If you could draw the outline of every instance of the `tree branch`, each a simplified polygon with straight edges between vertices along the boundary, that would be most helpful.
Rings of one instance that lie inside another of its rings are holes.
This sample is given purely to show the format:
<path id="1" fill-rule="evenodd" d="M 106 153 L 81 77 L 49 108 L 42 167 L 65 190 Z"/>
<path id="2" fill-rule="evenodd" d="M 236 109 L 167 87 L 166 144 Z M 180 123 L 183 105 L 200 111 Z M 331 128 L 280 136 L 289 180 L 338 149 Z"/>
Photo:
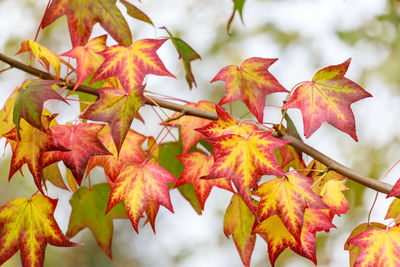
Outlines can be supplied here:
<path id="1" fill-rule="evenodd" d="M 362 175 L 334 160 L 317 150 L 294 137 L 288 134 L 281 132 L 273 134 L 278 138 L 289 141 L 292 146 L 327 166 L 331 170 L 333 170 L 354 181 L 379 192 L 387 194 L 391 191 L 392 186 L 389 184 L 367 176 Z M 217 120 L 218 118 L 216 113 L 202 110 L 159 99 L 145 95 L 145 103 L 149 105 L 158 105 L 158 106 L 193 116 L 213 120 Z M 0 54 L 0 60 L 8 64 L 25 72 L 43 79 L 53 80 L 53 77 L 47 73 L 22 63 L 7 56 L 1 53 Z M 97 89 L 87 86 L 81 85 L 75 90 L 98 96 L 98 92 Z M 74 84 L 68 84 L 68 89 L 73 89 Z M 61 79 L 61 81 L 66 81 Z"/>

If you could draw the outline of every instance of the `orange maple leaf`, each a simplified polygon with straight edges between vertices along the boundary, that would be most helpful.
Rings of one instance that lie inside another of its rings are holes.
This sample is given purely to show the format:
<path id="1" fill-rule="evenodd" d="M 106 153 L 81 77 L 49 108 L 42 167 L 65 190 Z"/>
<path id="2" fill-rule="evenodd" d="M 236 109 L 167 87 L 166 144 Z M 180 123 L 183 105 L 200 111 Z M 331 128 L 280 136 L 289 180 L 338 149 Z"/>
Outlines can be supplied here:
<path id="1" fill-rule="evenodd" d="M 54 117 L 50 117 L 43 115 L 42 118 L 42 123 L 47 132 L 44 132 L 32 126 L 23 119 L 20 121 L 21 135 L 19 140 L 16 128 L 3 135 L 9 141 L 13 142 L 12 147 L 13 152 L 10 166 L 9 179 L 26 163 L 33 176 L 37 188 L 43 193 L 42 184 L 42 178 L 43 168 L 51 164 L 43 161 L 42 156 L 48 151 L 68 151 L 68 149 L 59 142 L 51 132 L 49 129 L 49 124 Z"/>
<path id="2" fill-rule="evenodd" d="M 212 122 L 211 120 L 195 117 L 193 116 L 185 115 L 175 120 L 163 123 L 162 124 L 179 126 L 182 140 L 182 146 L 183 148 L 182 153 L 186 153 L 191 147 L 204 138 L 203 134 L 195 130 L 206 125 Z M 197 103 L 190 103 L 184 106 L 187 107 L 191 107 L 203 110 L 215 112 L 215 104 L 211 102 L 207 101 L 200 101 Z M 178 115 L 182 113 L 173 113 L 172 118 Z"/>
<path id="3" fill-rule="evenodd" d="M 375 227 L 367 229 L 358 234 L 348 239 L 346 243 L 359 247 L 361 250 L 354 263 L 354 267 L 379 266 L 395 267 L 400 265 L 400 257 L 399 253 L 400 241 L 400 225 L 396 225 L 396 226 L 384 229 Z"/>
<path id="4" fill-rule="evenodd" d="M 77 70 L 77 79 L 74 88 L 74 90 L 92 74 L 97 70 L 104 60 L 103 56 L 98 53 L 107 48 L 106 43 L 107 35 L 104 35 L 91 39 L 88 43 L 83 46 L 77 46 L 66 52 L 60 55 L 63 56 L 72 57 L 76 59 L 77 67 L 76 72 Z"/>
<path id="5" fill-rule="evenodd" d="M 228 134 L 235 134 L 240 135 L 244 137 L 248 135 L 251 132 L 259 130 L 259 128 L 253 124 L 245 123 L 247 122 L 240 123 L 232 116 L 228 113 L 220 106 L 216 105 L 215 107 L 218 118 L 218 120 L 211 122 L 203 127 L 194 129 L 207 137 L 216 137 Z"/>
<path id="6" fill-rule="evenodd" d="M 320 196 L 322 200 L 329 208 L 328 213 L 330 218 L 333 219 L 334 215 L 347 213 L 349 209 L 349 205 L 346 198 L 342 192 L 348 189 L 343 183 L 345 177 L 334 171 L 328 170 L 326 166 L 319 162 L 314 160 L 313 159 L 307 167 L 309 171 L 307 176 L 308 176 L 314 179 L 314 183 L 312 189 L 316 194 Z"/>
<path id="7" fill-rule="evenodd" d="M 144 212 L 149 200 L 155 201 L 165 207 L 173 213 L 173 208 L 170 200 L 170 196 L 168 187 L 168 183 L 172 183 L 177 181 L 176 178 L 163 168 L 159 166 L 147 163 L 137 164 L 139 163 L 130 163 L 124 165 L 115 181 L 112 185 L 112 192 L 111 192 L 107 208 L 107 213 L 117 204 L 121 201 L 125 200 L 125 207 L 132 224 L 136 232 L 138 232 L 138 225 L 143 213 Z"/>
<path id="8" fill-rule="evenodd" d="M 130 162 L 137 163 L 142 163 L 145 159 L 145 154 L 141 146 L 144 141 L 145 141 L 146 137 L 132 130 L 129 130 L 119 153 L 116 148 L 111 135 L 109 131 L 104 132 L 98 137 L 107 150 L 113 154 L 111 155 L 97 155 L 90 158 L 86 171 L 88 173 L 96 166 L 103 166 L 106 176 L 112 181 L 116 179 L 123 165 Z"/>
<path id="9" fill-rule="evenodd" d="M 199 152 L 190 152 L 182 155 L 176 156 L 182 163 L 185 166 L 175 186 L 176 187 L 186 184 L 193 184 L 195 192 L 201 206 L 202 210 L 204 210 L 205 201 L 206 201 L 211 191 L 214 186 L 233 192 L 233 189 L 230 182 L 227 178 L 209 179 L 201 179 L 203 175 L 207 175 L 210 173 L 212 165 L 214 164 L 214 158 L 212 155 L 208 156 L 203 153 Z"/>
<path id="10" fill-rule="evenodd" d="M 143 90 L 142 86 L 145 76 L 148 74 L 176 77 L 167 70 L 156 52 L 158 49 L 167 39 L 142 39 L 137 41 L 128 47 L 117 45 L 108 48 L 100 53 L 105 59 L 104 61 L 95 74 L 91 82 L 93 82 L 110 77 L 115 76 L 119 79 L 124 89 L 128 92 L 135 90 L 142 96 Z"/>
<path id="11" fill-rule="evenodd" d="M 306 138 L 310 137 L 321 125 L 323 122 L 327 122 L 338 129 L 350 135 L 353 139 L 357 141 L 354 115 L 350 107 L 352 103 L 367 97 L 373 96 L 367 92 L 357 84 L 344 76 L 349 66 L 351 59 L 349 59 L 342 64 L 329 66 L 320 70 L 316 73 L 311 81 L 304 82 L 299 85 L 293 93 L 289 101 L 281 109 L 299 108 L 303 116 L 304 130 L 304 134 Z"/>
<path id="12" fill-rule="evenodd" d="M 0 207 L 0 266 L 14 255 L 19 248 L 22 266 L 26 267 L 31 266 L 43 266 L 44 263 L 45 249 L 48 243 L 55 246 L 62 247 L 69 247 L 80 246 L 80 244 L 70 242 L 63 234 L 54 218 L 54 213 L 58 200 L 50 198 L 40 194 L 36 194 L 31 199 L 23 198 L 18 198 L 8 202 L 4 205 Z"/>
<path id="13" fill-rule="evenodd" d="M 285 175 L 274 155 L 274 149 L 288 143 L 287 141 L 276 138 L 272 136 L 271 132 L 267 131 L 258 131 L 249 133 L 246 137 L 235 134 L 229 134 L 213 138 L 206 139 L 214 148 L 215 161 L 211 169 L 211 173 L 203 178 L 205 179 L 225 177 L 231 179 L 246 203 L 255 214 L 255 208 L 251 203 L 250 188 L 256 188 L 259 181 L 262 175 Z"/>
<path id="14" fill-rule="evenodd" d="M 221 80 L 226 82 L 226 93 L 218 104 L 221 105 L 238 100 L 242 100 L 246 104 L 249 109 L 255 116 L 259 122 L 263 123 L 263 116 L 266 98 L 267 95 L 277 92 L 288 92 L 267 69 L 278 59 L 270 59 L 257 57 L 253 57 L 245 60 L 240 66 L 230 65 L 225 67 L 213 78 L 211 82 Z"/>
<path id="15" fill-rule="evenodd" d="M 295 239 L 299 240 L 304 220 L 304 213 L 307 208 L 327 209 L 327 207 L 322 201 L 319 196 L 314 193 L 311 189 L 312 179 L 296 172 L 288 172 L 285 176 L 276 178 L 261 184 L 257 190 L 253 192 L 253 194 L 260 197 L 260 202 L 257 211 L 258 215 L 261 220 L 264 220 L 275 214 L 279 216 L 285 226 Z"/>

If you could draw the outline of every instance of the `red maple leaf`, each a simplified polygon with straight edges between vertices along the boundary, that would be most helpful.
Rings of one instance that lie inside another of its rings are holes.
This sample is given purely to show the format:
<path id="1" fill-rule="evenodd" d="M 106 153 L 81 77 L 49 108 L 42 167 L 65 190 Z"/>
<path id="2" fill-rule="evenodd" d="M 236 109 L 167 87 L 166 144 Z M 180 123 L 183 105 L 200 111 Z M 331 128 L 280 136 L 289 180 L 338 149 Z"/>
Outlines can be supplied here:
<path id="1" fill-rule="evenodd" d="M 208 156 L 202 153 L 198 152 L 190 152 L 177 157 L 185 166 L 175 186 L 175 188 L 188 183 L 193 184 L 196 195 L 200 203 L 202 209 L 204 210 L 204 206 L 205 202 L 214 186 L 233 192 L 231 184 L 229 180 L 225 178 L 213 179 L 201 179 L 201 177 L 210 173 L 212 166 L 214 162 L 214 158 L 212 155 Z"/>
<path id="2" fill-rule="evenodd" d="M 97 0 L 84 1 L 80 0 L 53 0 L 44 15 L 41 26 L 43 29 L 65 14 L 67 17 L 71 40 L 73 47 L 85 45 L 89 39 L 94 25 L 99 22 L 102 27 L 119 43 L 127 46 L 132 43 L 131 34 L 129 27 L 124 17 L 116 5 L 116 0 L 107 1 Z"/>
<path id="3" fill-rule="evenodd" d="M 219 104 L 220 105 L 238 100 L 242 100 L 253 114 L 254 114 L 258 121 L 262 123 L 265 104 L 266 96 L 272 93 L 279 92 L 288 92 L 267 69 L 278 59 L 270 59 L 257 57 L 253 57 L 245 60 L 240 66 L 230 65 L 225 67 L 213 78 L 211 82 L 221 80 L 226 82 L 226 93 L 220 101 Z"/>
<path id="4" fill-rule="evenodd" d="M 80 185 L 84 175 L 90 157 L 96 155 L 112 155 L 99 140 L 97 134 L 103 129 L 104 125 L 89 123 L 83 123 L 81 124 L 76 124 L 72 126 L 64 125 L 57 125 L 50 128 L 57 141 L 62 145 L 71 150 L 66 152 L 58 151 L 53 151 L 44 153 L 42 159 L 45 164 L 50 164 L 62 160 L 67 167 L 72 171 L 78 185 Z"/>
<path id="5" fill-rule="evenodd" d="M 357 84 L 344 76 L 349 66 L 351 59 L 349 59 L 342 64 L 329 66 L 320 70 L 316 73 L 311 81 L 304 82 L 299 85 L 293 93 L 290 99 L 281 109 L 299 108 L 303 116 L 304 130 L 304 134 L 306 138 L 310 137 L 321 125 L 323 122 L 327 122 L 338 129 L 350 135 L 353 139 L 357 141 L 354 115 L 350 107 L 352 103 L 367 97 L 372 96 Z"/>

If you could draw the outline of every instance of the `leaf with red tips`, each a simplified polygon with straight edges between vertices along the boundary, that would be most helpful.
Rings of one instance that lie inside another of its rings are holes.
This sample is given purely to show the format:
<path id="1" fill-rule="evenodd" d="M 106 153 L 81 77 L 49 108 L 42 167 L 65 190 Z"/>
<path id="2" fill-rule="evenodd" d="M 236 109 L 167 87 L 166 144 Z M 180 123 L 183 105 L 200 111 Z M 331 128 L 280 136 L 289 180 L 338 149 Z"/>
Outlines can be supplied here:
<path id="1" fill-rule="evenodd" d="M 145 77 L 148 74 L 175 77 L 167 70 L 156 52 L 159 48 L 167 39 L 142 39 L 137 41 L 128 47 L 117 45 L 108 48 L 100 53 L 105 59 L 93 77 L 92 82 L 114 76 L 118 77 L 124 89 L 128 92 L 135 90 L 141 95 L 143 94 L 143 89 L 142 85 Z"/>
<path id="2" fill-rule="evenodd" d="M 129 130 L 120 151 L 118 152 L 115 145 L 111 135 L 109 131 L 106 131 L 100 134 L 99 139 L 106 149 L 112 153 L 112 155 L 97 155 L 90 158 L 86 171 L 88 173 L 96 166 L 100 166 L 104 168 L 104 172 L 111 181 L 115 180 L 120 172 L 123 165 L 130 162 L 137 163 L 142 163 L 146 157 L 141 145 L 145 141 L 146 137 L 132 130 Z"/>
<path id="3" fill-rule="evenodd" d="M 138 225 L 143 213 L 144 212 L 149 200 L 151 200 L 165 207 L 173 213 L 173 208 L 170 200 L 170 196 L 168 187 L 168 183 L 176 182 L 176 178 L 172 176 L 169 172 L 159 166 L 147 163 L 145 164 L 130 163 L 123 166 L 113 185 L 107 208 L 107 212 L 111 210 L 118 203 L 123 200 L 125 200 L 125 207 L 130 220 L 136 232 L 138 232 Z"/>
<path id="4" fill-rule="evenodd" d="M 89 106 L 80 117 L 86 119 L 96 121 L 107 121 L 110 127 L 112 136 L 118 152 L 119 152 L 138 109 L 144 104 L 144 98 L 134 90 L 129 93 L 122 89 L 118 88 L 100 88 L 99 91 L 100 98 L 94 103 Z"/>
<path id="5" fill-rule="evenodd" d="M 302 152 L 298 152 L 294 147 L 289 145 L 287 145 L 279 147 L 279 150 L 275 150 L 275 154 L 283 170 L 287 172 L 291 169 L 289 168 L 298 169 L 303 169 L 307 168 L 302 158 Z"/>
<path id="6" fill-rule="evenodd" d="M 360 234 L 369 229 L 386 229 L 386 226 L 380 223 L 375 222 L 371 222 L 369 223 L 364 223 L 359 225 L 355 228 L 354 229 L 348 238 L 344 246 L 344 250 L 348 250 L 349 252 L 349 262 L 351 267 L 353 267 L 355 262 L 361 251 L 361 248 L 355 245 L 348 242 L 350 239 Z"/>
<path id="7" fill-rule="evenodd" d="M 255 208 L 251 203 L 250 188 L 255 188 L 262 175 L 285 175 L 274 155 L 274 149 L 288 143 L 287 141 L 276 138 L 272 136 L 271 132 L 264 131 L 264 132 L 257 131 L 249 134 L 245 137 L 234 134 L 230 134 L 208 139 L 207 142 L 211 144 L 214 148 L 215 161 L 210 174 L 204 177 L 205 179 L 225 177 L 231 179 L 242 197 L 251 210 L 255 213 Z"/>
<path id="8" fill-rule="evenodd" d="M 106 1 L 98 0 L 53 0 L 43 17 L 41 25 L 42 29 L 46 27 L 65 14 L 67 17 L 71 40 L 73 47 L 85 45 L 89 39 L 94 25 L 98 22 L 119 44 L 129 46 L 132 42 L 131 32 L 127 23 L 124 17 L 116 5 L 116 0 L 110 0 Z"/>
<path id="9" fill-rule="evenodd" d="M 378 228 L 368 229 L 353 237 L 348 239 L 346 243 L 357 246 L 362 250 L 354 262 L 354 266 L 386 266 L 395 267 L 400 265 L 400 257 L 399 253 L 400 241 L 400 225 L 396 225 L 387 229 Z"/>
<path id="10" fill-rule="evenodd" d="M 9 179 L 26 163 L 33 176 L 35 184 L 41 192 L 43 192 L 42 185 L 42 178 L 43 168 L 50 164 L 42 160 L 42 156 L 48 151 L 57 151 L 59 150 L 64 151 L 68 150 L 51 134 L 49 130 L 43 132 L 32 126 L 23 119 L 20 123 L 21 127 L 21 138 L 19 139 L 15 128 L 3 135 L 8 141 L 16 142 L 14 147 L 13 145 L 13 152 L 10 167 Z M 53 118 L 46 116 L 42 116 L 42 122 L 45 128 L 48 129 L 50 122 Z"/>
<path id="11" fill-rule="evenodd" d="M 329 231 L 329 229 L 335 227 L 331 222 L 330 218 L 327 217 L 320 209 L 307 208 L 304 213 L 304 221 L 302 229 L 300 238 L 301 242 L 302 251 L 301 255 L 311 260 L 317 267 L 316 250 L 316 232 L 321 231 Z"/>
<path id="12" fill-rule="evenodd" d="M 173 121 L 164 123 L 162 124 L 170 125 L 179 126 L 182 140 L 183 149 L 182 153 L 186 153 L 191 147 L 204 138 L 203 134 L 196 130 L 196 129 L 204 126 L 212 122 L 211 120 L 196 117 L 192 116 L 185 115 Z M 211 102 L 205 101 L 200 101 L 197 103 L 190 103 L 184 106 L 187 107 L 191 107 L 203 110 L 215 112 L 215 104 Z M 171 117 L 177 116 L 182 113 L 174 113 Z"/>
<path id="13" fill-rule="evenodd" d="M 296 172 L 289 172 L 283 177 L 279 177 L 261 184 L 253 194 L 260 197 L 260 202 L 257 211 L 258 215 L 261 220 L 264 220 L 275 214 L 279 216 L 285 226 L 292 235 L 298 240 L 300 236 L 304 221 L 304 213 L 306 208 L 309 207 L 321 209 L 326 209 L 327 207 L 322 201 L 319 196 L 314 193 L 311 189 L 312 179 Z"/>
<path id="14" fill-rule="evenodd" d="M 14 255 L 20 249 L 21 264 L 25 267 L 32 266 L 43 266 L 44 262 L 45 251 L 47 244 L 60 247 L 72 247 L 81 245 L 69 241 L 63 234 L 54 218 L 54 213 L 57 203 L 57 199 L 52 199 L 44 195 L 36 194 L 31 199 L 23 198 L 18 198 L 10 201 L 0 207 L 0 266 Z"/>
<path id="15" fill-rule="evenodd" d="M 320 70 L 316 73 L 311 81 L 301 83 L 295 90 L 287 103 L 281 109 L 297 108 L 301 111 L 303 118 L 304 130 L 304 134 L 306 138 L 310 137 L 321 125 L 323 122 L 327 122 L 338 129 L 350 135 L 356 142 L 357 140 L 354 115 L 350 107 L 351 104 L 364 98 L 372 96 L 357 84 L 344 76 L 349 66 L 351 59 L 349 59 L 342 64 L 329 66 Z"/>
<path id="16" fill-rule="evenodd" d="M 388 193 L 387 198 L 391 197 L 395 197 L 400 196 L 400 177 L 392 188 L 390 192 Z"/>
<path id="17" fill-rule="evenodd" d="M 46 130 L 42 123 L 42 114 L 44 102 L 50 99 L 60 100 L 68 104 L 63 97 L 53 90 L 52 86 L 60 82 L 61 81 L 49 80 L 41 80 L 37 81 L 33 81 L 29 83 L 23 88 L 19 92 L 14 105 L 13 120 L 16 127 L 17 133 L 20 137 L 20 119 L 23 118 L 31 125 L 36 128 L 42 131 L 46 131 Z"/>
<path id="18" fill-rule="evenodd" d="M 254 231 L 253 232 L 258 234 L 268 243 L 268 254 L 272 266 L 274 266 L 276 260 L 281 253 L 288 247 L 293 251 L 301 256 L 309 259 L 316 264 L 316 231 L 327 231 L 334 226 L 326 216 L 320 210 L 311 208 L 306 208 L 304 215 L 304 223 L 301 232 L 300 238 L 295 238 L 286 227 L 278 215 L 273 215 L 254 227 Z"/>
<path id="19" fill-rule="evenodd" d="M 59 143 L 71 151 L 54 151 L 43 153 L 42 161 L 48 164 L 62 160 L 67 167 L 71 170 L 79 186 L 80 185 L 84 175 L 86 167 L 91 156 L 100 155 L 112 155 L 103 145 L 98 138 L 97 134 L 101 131 L 104 125 L 89 123 L 83 123 L 79 124 L 76 124 L 72 126 L 64 125 L 57 125 L 50 128 L 54 136 Z"/>
<path id="20" fill-rule="evenodd" d="M 15 54 L 25 53 L 23 52 L 28 52 L 35 57 L 35 63 L 39 59 L 47 71 L 50 73 L 50 65 L 54 70 L 56 75 L 56 79 L 59 79 L 60 75 L 61 62 L 65 65 L 70 69 L 74 70 L 74 68 L 69 64 L 53 52 L 44 46 L 32 40 L 24 40 L 21 44 L 21 49 Z"/>
<path id="21" fill-rule="evenodd" d="M 343 183 L 345 177 L 334 171 L 328 170 L 326 166 L 321 163 L 314 160 L 308 165 L 307 169 L 312 170 L 308 172 L 308 176 L 314 179 L 314 183 L 312 189 L 315 193 L 319 195 L 324 203 L 329 207 L 329 217 L 333 220 L 334 215 L 347 213 L 349 209 L 349 205 L 346 198 L 342 192 L 348 189 Z"/>
<path id="22" fill-rule="evenodd" d="M 92 74 L 97 70 L 104 60 L 103 56 L 98 53 L 106 49 L 106 43 L 107 35 L 104 35 L 91 39 L 88 43 L 83 46 L 77 46 L 66 52 L 60 55 L 63 56 L 71 57 L 76 59 L 77 67 L 77 79 L 74 88 L 74 90 Z"/>
<path id="23" fill-rule="evenodd" d="M 154 26 L 154 25 L 150 18 L 142 11 L 138 8 L 127 1 L 125 0 L 120 0 L 121 3 L 126 7 L 128 15 L 138 20 L 145 22 Z"/>
<path id="24" fill-rule="evenodd" d="M 111 191 L 109 185 L 104 183 L 94 185 L 90 188 L 85 187 L 81 187 L 71 196 L 70 203 L 72 210 L 66 235 L 69 239 L 73 237 L 85 228 L 89 228 L 95 237 L 98 244 L 108 257 L 112 259 L 112 252 L 113 220 L 116 219 L 128 219 L 126 212 L 122 203 L 115 206 L 111 211 L 106 214 L 107 202 Z"/>
<path id="25" fill-rule="evenodd" d="M 225 81 L 226 85 L 225 86 L 226 93 L 220 101 L 219 105 L 224 104 L 238 100 L 242 100 L 261 124 L 263 121 L 263 116 L 266 98 L 267 95 L 278 92 L 288 92 L 267 69 L 278 59 L 270 59 L 257 57 L 253 57 L 245 60 L 240 66 L 230 65 L 225 67 L 210 81 L 213 82 L 220 80 Z"/>
<path id="26" fill-rule="evenodd" d="M 214 160 L 214 156 L 208 156 L 203 153 L 197 152 L 190 152 L 185 154 L 178 156 L 177 157 L 182 163 L 185 166 L 175 186 L 176 187 L 186 184 L 193 184 L 196 195 L 200 203 L 202 210 L 204 210 L 204 205 L 211 191 L 214 186 L 233 192 L 233 189 L 230 182 L 227 178 L 209 179 L 201 179 L 201 177 L 210 173 Z"/>
<path id="27" fill-rule="evenodd" d="M 191 69 L 191 61 L 198 60 L 196 59 L 201 59 L 200 55 L 191 47 L 184 41 L 182 39 L 175 37 L 170 33 L 166 27 L 162 27 L 162 29 L 166 30 L 175 48 L 179 55 L 179 59 L 183 59 L 182 60 L 186 74 L 186 80 L 191 90 L 193 83 L 197 86 L 196 82 Z"/>
<path id="28" fill-rule="evenodd" d="M 228 134 L 235 134 L 240 135 L 244 137 L 248 135 L 249 133 L 254 131 L 258 131 L 259 129 L 258 127 L 252 124 L 246 123 L 240 123 L 232 116 L 228 113 L 220 106 L 216 105 L 215 108 L 219 120 L 210 122 L 209 124 L 195 130 L 207 137 L 216 137 Z"/>
<path id="29" fill-rule="evenodd" d="M 276 215 L 272 215 L 272 216 L 263 221 L 254 228 L 253 232 L 260 235 L 265 241 L 268 245 L 268 254 L 271 265 L 274 266 L 276 260 L 279 255 L 288 247 L 293 251 L 301 255 L 301 248 L 296 240 L 288 230 L 285 226 L 280 218 Z"/>
<path id="30" fill-rule="evenodd" d="M 253 213 L 248 208 L 246 203 L 244 203 L 239 194 L 234 194 L 226 211 L 224 218 L 224 233 L 228 239 L 231 234 L 242 261 L 245 266 L 250 266 L 251 255 L 252 255 L 255 244 L 256 239 L 256 235 L 252 231 L 253 225 L 255 221 L 255 217 Z M 254 205 L 258 205 L 255 202 Z"/>

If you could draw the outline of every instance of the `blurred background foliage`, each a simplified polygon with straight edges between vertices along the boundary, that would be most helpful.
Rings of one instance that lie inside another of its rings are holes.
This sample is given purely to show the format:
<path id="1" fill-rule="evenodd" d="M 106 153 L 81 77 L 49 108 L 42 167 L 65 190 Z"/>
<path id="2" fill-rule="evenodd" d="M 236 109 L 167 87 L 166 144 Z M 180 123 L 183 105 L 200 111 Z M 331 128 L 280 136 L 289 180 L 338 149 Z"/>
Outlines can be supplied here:
<path id="1" fill-rule="evenodd" d="M 239 64 L 246 58 L 252 56 L 280 58 L 270 70 L 288 90 L 298 82 L 311 79 L 313 74 L 322 67 L 343 62 L 349 57 L 353 57 L 348 76 L 374 95 L 373 99 L 366 100 L 354 105 L 360 143 L 355 143 L 337 130 L 325 125 L 307 142 L 346 165 L 352 167 L 359 172 L 379 179 L 400 157 L 400 127 L 397 119 L 400 114 L 400 6 L 397 0 L 303 0 L 247 0 L 244 7 L 242 24 L 237 13 L 231 27 L 230 35 L 226 31 L 226 24 L 233 8 L 232 0 L 167 0 L 131 1 L 148 14 L 157 27 L 166 26 L 175 36 L 179 36 L 193 47 L 201 56 L 203 60 L 193 62 L 193 72 L 199 87 L 189 91 L 185 81 L 183 69 L 171 44 L 166 44 L 159 52 L 169 69 L 177 76 L 177 80 L 153 77 L 148 78 L 148 90 L 193 101 L 203 99 L 218 102 L 224 93 L 224 83 L 208 83 L 220 69 L 229 64 Z M 97 245 L 89 230 L 82 231 L 73 241 L 86 243 L 82 248 L 65 248 L 47 247 L 45 266 L 242 266 L 232 240 L 227 240 L 222 231 L 223 217 L 231 195 L 215 190 L 207 201 L 205 213 L 199 217 L 177 193 L 172 194 L 175 215 L 161 209 L 157 219 L 157 235 L 153 234 L 148 224 L 140 230 L 140 235 L 135 234 L 128 220 L 115 220 L 113 247 L 114 262 L 107 258 Z M 345 194 L 350 204 L 350 213 L 333 220 L 338 229 L 318 235 L 318 266 L 348 266 L 348 255 L 343 249 L 344 241 L 355 226 L 366 221 L 369 209 L 375 193 L 353 182 L 347 181 L 348 190 Z M 20 42 L 25 39 L 33 39 L 48 0 L 0 0 L 0 51 L 12 57 L 18 50 Z M 0 195 L 0 205 L 16 197 L 28 197 L 36 191 L 28 170 L 24 168 L 25 178 L 18 174 L 8 183 L 10 152 L 7 148 L 1 164 Z M 59 54 L 70 49 L 70 45 L 65 16 L 51 26 L 40 32 L 38 41 Z M 50 196 L 60 199 L 56 212 L 56 218 L 62 230 L 66 232 L 70 210 L 68 202 L 71 194 L 48 185 Z M 1 96 L 4 103 L 11 90 L 30 77 L 16 69 L 0 74 Z M 162 30 L 128 19 L 132 29 L 134 40 L 146 37 L 151 38 L 167 35 Z M 276 266 L 314 266 L 311 262 L 301 258 L 290 251 L 286 251 L 277 259 Z M 268 266 L 267 247 L 263 240 L 258 238 L 252 261 L 252 266 Z M 372 215 L 373 220 L 383 221 L 388 202 L 382 195 Z M 233 103 L 231 107 L 236 116 L 249 116 L 245 104 Z M 274 122 L 279 118 L 279 109 L 270 108 L 266 113 L 266 120 Z M 160 129 L 150 123 L 141 126 L 143 134 L 156 134 Z M 393 184 L 400 177 L 397 167 L 384 180 Z M 90 175 L 95 182 L 105 182 L 100 169 Z M 275 96 L 267 98 L 267 104 L 281 105 L 283 98 Z M 290 112 L 302 133 L 302 120 L 298 112 Z M 16 254 L 5 266 L 19 266 L 19 254 Z M 93 37 L 104 33 L 98 24 L 94 30 Z M 67 117 L 60 120 L 68 121 L 75 117 Z M 65 112 L 65 105 L 57 112 Z M 4 63 L 0 63 L 0 68 L 7 67 Z M 26 60 L 26 55 L 16 57 Z"/>

